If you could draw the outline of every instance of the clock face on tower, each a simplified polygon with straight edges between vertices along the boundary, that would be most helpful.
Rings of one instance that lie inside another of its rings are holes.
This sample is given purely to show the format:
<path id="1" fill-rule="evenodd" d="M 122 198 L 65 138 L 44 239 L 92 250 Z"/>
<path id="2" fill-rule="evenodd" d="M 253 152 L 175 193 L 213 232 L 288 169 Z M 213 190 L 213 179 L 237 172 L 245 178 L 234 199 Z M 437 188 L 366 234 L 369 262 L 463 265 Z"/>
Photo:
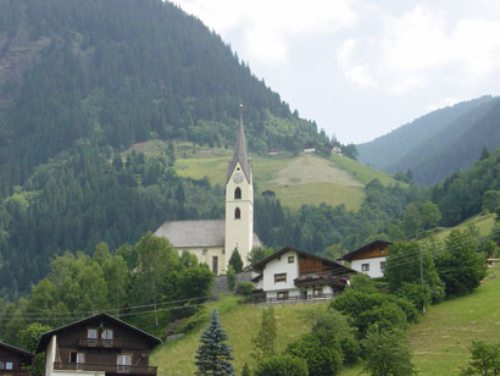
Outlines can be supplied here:
<path id="1" fill-rule="evenodd" d="M 233 174 L 233 178 L 232 179 L 234 183 L 239 184 L 243 181 L 244 177 L 242 173 L 241 172 L 237 172 Z"/>

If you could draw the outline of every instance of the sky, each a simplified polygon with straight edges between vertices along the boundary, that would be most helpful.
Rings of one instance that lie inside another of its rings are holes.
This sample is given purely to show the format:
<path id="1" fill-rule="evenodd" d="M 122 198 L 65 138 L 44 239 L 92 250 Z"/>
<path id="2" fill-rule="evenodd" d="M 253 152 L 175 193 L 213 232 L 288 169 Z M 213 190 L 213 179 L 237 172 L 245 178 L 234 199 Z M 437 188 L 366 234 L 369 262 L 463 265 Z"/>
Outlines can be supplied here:
<path id="1" fill-rule="evenodd" d="M 301 117 L 313 120 L 330 136 L 334 136 L 343 143 L 363 143 L 380 136 L 433 110 L 485 95 L 500 95 L 500 0 L 433 0 L 427 1 L 377 0 L 174 0 L 184 11 L 197 17 L 218 34 L 250 67 L 253 73 L 281 96 Z"/>

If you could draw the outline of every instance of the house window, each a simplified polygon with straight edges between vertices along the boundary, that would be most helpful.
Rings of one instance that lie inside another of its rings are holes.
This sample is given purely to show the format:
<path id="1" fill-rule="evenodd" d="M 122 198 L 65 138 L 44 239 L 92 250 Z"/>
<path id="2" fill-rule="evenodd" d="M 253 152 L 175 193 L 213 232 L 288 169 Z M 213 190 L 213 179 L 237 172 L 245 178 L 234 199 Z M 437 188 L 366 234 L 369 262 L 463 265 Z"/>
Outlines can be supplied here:
<path id="1" fill-rule="evenodd" d="M 381 271 L 384 271 L 386 266 L 386 262 L 385 261 L 381 261 L 380 263 L 380 267 Z"/>
<path id="2" fill-rule="evenodd" d="M 70 355 L 70 363 L 82 364 L 85 363 L 85 354 L 80 352 L 71 352 Z"/>
<path id="3" fill-rule="evenodd" d="M 277 273 L 279 274 L 274 274 L 274 282 L 276 283 L 283 282 L 287 282 L 287 274 L 285 273 Z"/>
<path id="4" fill-rule="evenodd" d="M 98 337 L 97 332 L 98 334 L 98 332 L 97 328 L 88 328 L 87 331 L 87 338 L 90 339 L 97 339 Z"/>
<path id="5" fill-rule="evenodd" d="M 288 263 L 294 263 L 294 256 L 288 256 Z"/>
<path id="6" fill-rule="evenodd" d="M 9 361 L 5 362 L 5 370 L 13 370 L 13 363 L 12 361 Z"/>
<path id="7" fill-rule="evenodd" d="M 118 354 L 117 357 L 117 371 L 120 373 L 126 373 L 130 372 L 130 367 L 132 363 L 132 358 L 130 354 Z"/>
<path id="8" fill-rule="evenodd" d="M 288 300 L 289 296 L 288 291 L 281 291 L 283 292 L 278 292 L 277 295 L 277 299 L 280 300 Z"/>
<path id="9" fill-rule="evenodd" d="M 235 213 L 234 218 L 236 219 L 240 219 L 241 217 L 241 212 L 240 208 L 236 208 L 235 211 Z"/>
<path id="10" fill-rule="evenodd" d="M 314 288 L 313 289 L 313 297 L 321 297 L 323 294 L 323 288 L 321 287 L 316 287 Z"/>
<path id="11" fill-rule="evenodd" d="M 366 272 L 370 270 L 369 265 L 368 263 L 364 263 L 366 264 L 362 264 L 361 267 L 362 272 Z"/>
<path id="12" fill-rule="evenodd" d="M 212 259 L 212 271 L 216 276 L 218 273 L 218 256 L 213 256 Z"/>
<path id="13" fill-rule="evenodd" d="M 113 330 L 111 329 L 103 329 L 101 334 L 101 338 L 105 340 L 112 340 L 113 338 Z"/>
<path id="14" fill-rule="evenodd" d="M 240 187 L 237 187 L 235 190 L 234 195 L 234 199 L 241 199 L 242 195 L 242 193 Z"/>

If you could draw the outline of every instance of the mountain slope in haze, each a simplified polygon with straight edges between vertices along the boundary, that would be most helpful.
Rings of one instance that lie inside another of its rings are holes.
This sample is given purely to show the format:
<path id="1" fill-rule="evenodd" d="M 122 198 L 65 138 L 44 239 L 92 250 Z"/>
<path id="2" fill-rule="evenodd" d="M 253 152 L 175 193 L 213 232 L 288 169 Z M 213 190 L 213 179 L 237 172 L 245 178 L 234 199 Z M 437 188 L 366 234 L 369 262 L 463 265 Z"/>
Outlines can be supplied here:
<path id="1" fill-rule="evenodd" d="M 156 0 L 0 0 L 0 194 L 11 193 L 14 186 L 25 182 L 37 166 L 74 145 L 78 140 L 88 139 L 95 144 L 120 148 L 152 138 L 171 139 L 185 139 L 198 143 L 217 145 L 232 144 L 239 115 L 239 104 L 244 102 L 249 148 L 262 154 L 272 147 L 297 151 L 307 142 L 326 143 L 326 136 L 317 132 L 316 124 L 299 118 L 278 95 L 257 79 L 222 40 L 199 21 L 170 3 Z"/>
<path id="2" fill-rule="evenodd" d="M 375 167 L 391 173 L 411 170 L 416 181 L 428 185 L 433 184 L 449 176 L 456 171 L 469 167 L 478 160 L 484 146 L 493 151 L 500 143 L 500 98 L 486 96 L 471 101 L 460 103 L 454 106 L 432 112 L 369 143 L 358 145 L 360 160 Z"/>

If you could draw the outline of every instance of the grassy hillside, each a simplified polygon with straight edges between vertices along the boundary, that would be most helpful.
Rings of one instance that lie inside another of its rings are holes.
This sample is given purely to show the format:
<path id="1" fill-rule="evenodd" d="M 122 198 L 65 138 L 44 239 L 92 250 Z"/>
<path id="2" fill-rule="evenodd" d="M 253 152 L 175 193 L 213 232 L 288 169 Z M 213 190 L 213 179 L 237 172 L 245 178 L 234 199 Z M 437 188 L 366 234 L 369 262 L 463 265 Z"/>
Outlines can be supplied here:
<path id="1" fill-rule="evenodd" d="M 210 305 L 207 311 L 215 307 L 219 310 L 221 322 L 229 337 L 229 343 L 233 350 L 234 359 L 233 363 L 238 375 L 246 361 L 250 366 L 254 366 L 251 354 L 251 342 L 260 323 L 263 306 L 239 305 L 236 297 L 227 297 Z M 179 340 L 163 345 L 153 353 L 150 363 L 159 366 L 158 376 L 182 376 L 194 374 L 195 370 L 194 364 L 195 354 L 199 344 L 199 339 L 204 329 L 204 327 Z M 277 351 L 283 351 L 288 344 L 302 335 L 310 331 L 312 322 L 311 315 L 326 307 L 327 303 L 314 303 L 312 304 L 294 304 L 274 306 L 277 325 Z"/>
<path id="2" fill-rule="evenodd" d="M 456 226 L 451 227 L 447 228 L 443 227 L 439 227 L 434 230 L 430 232 L 429 236 L 435 236 L 438 240 L 443 241 L 452 231 L 457 229 L 462 230 L 466 229 L 470 226 L 474 226 L 479 232 L 481 236 L 488 236 L 493 229 L 495 222 L 495 214 L 487 214 L 485 215 L 477 215 L 470 218 Z"/>
<path id="3" fill-rule="evenodd" d="M 480 287 L 472 294 L 464 297 L 453 299 L 431 307 L 418 323 L 410 327 L 409 336 L 414 361 L 420 376 L 457 376 L 461 367 L 465 366 L 469 358 L 469 347 L 472 341 L 481 340 L 491 342 L 500 342 L 500 336 L 500 299 L 498 299 L 498 292 L 500 288 L 500 264 L 491 269 Z M 342 376 L 358 376 L 367 374 L 361 373 L 361 366 L 342 371 Z"/>
<path id="4" fill-rule="evenodd" d="M 252 164 L 255 183 L 259 192 L 270 190 L 274 191 L 283 204 L 288 207 L 297 208 L 304 204 L 316 204 L 325 203 L 335 206 L 344 203 L 348 209 L 358 209 L 364 198 L 363 186 L 377 177 L 385 186 L 396 181 L 384 173 L 372 169 L 346 157 L 335 155 L 328 159 L 314 154 L 306 154 L 294 156 L 285 153 L 281 155 L 270 157 L 252 157 Z M 176 170 L 181 176 L 199 179 L 206 176 L 213 184 L 225 185 L 227 164 L 232 155 L 231 149 L 216 149 L 198 148 L 194 150 L 192 145 L 180 142 L 176 147 Z M 154 152 L 157 144 L 152 143 L 150 151 Z M 142 144 L 140 150 L 149 150 Z"/>

